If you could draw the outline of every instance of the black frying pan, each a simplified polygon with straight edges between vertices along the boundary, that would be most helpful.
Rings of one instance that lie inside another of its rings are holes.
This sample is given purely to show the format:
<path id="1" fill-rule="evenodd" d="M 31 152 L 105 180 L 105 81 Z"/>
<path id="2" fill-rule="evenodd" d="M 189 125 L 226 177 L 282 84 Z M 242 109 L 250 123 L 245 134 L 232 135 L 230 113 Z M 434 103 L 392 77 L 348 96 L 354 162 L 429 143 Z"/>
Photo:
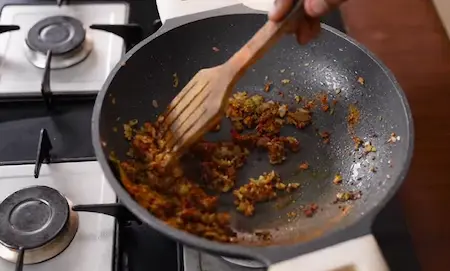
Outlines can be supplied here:
<path id="1" fill-rule="evenodd" d="M 410 111 L 404 94 L 390 72 L 366 49 L 335 29 L 323 24 L 321 37 L 306 46 L 299 46 L 293 37 L 286 37 L 247 73 L 238 84 L 237 89 L 262 94 L 267 98 L 296 106 L 294 96 L 299 95 L 305 98 L 312 98 L 325 91 L 331 99 L 338 99 L 333 115 L 316 109 L 313 119 L 313 126 L 301 131 L 287 129 L 283 133 L 295 136 L 301 141 L 302 150 L 297 154 L 290 154 L 284 165 L 273 167 L 266 160 L 253 156 L 239 176 L 239 184 L 247 183 L 248 177 L 257 177 L 264 171 L 274 168 L 282 177 L 302 184 L 302 189 L 291 197 L 288 204 L 282 208 L 275 207 L 273 202 L 258 205 L 255 217 L 247 218 L 234 213 L 234 207 L 225 195 L 221 207 L 230 209 L 234 217 L 234 225 L 237 230 L 250 233 L 256 230 L 263 230 L 272 232 L 271 245 L 251 244 L 224 244 L 207 240 L 170 227 L 153 216 L 133 199 L 122 186 L 116 171 L 107 158 L 112 150 L 122 160 L 129 147 L 121 132 L 112 131 L 132 118 L 142 122 L 154 119 L 198 70 L 223 63 L 249 39 L 266 20 L 266 16 L 239 5 L 231 7 L 170 20 L 156 33 L 133 48 L 113 70 L 98 97 L 93 116 L 93 140 L 97 157 L 107 178 L 121 201 L 143 222 L 181 243 L 221 255 L 258 260 L 274 269 L 293 270 L 292 263 L 303 270 L 313 270 L 352 264 L 374 268 L 383 262 L 370 231 L 373 218 L 398 189 L 407 172 L 413 149 L 413 126 Z M 378 150 L 368 156 L 355 155 L 354 145 L 348 131 L 346 119 L 349 104 L 356 104 L 361 112 L 361 120 L 355 129 L 356 135 L 375 145 Z M 349 211 L 344 213 L 333 201 L 339 191 L 361 190 L 362 198 L 356 201 L 345 203 Z M 321 208 L 313 218 L 299 216 L 292 220 L 285 214 L 313 202 Z M 275 83 L 275 88 L 285 93 L 282 98 L 277 91 L 262 92 L 266 75 Z M 331 143 L 324 145 L 316 130 L 331 132 Z M 229 127 L 225 123 L 222 131 L 212 137 L 229 140 Z M 339 186 L 332 183 L 333 177 L 338 171 L 342 173 L 345 182 Z M 300 173 L 297 168 L 301 161 L 308 161 L 312 168 Z M 393 131 L 402 139 L 393 145 L 386 142 Z M 179 76 L 179 87 L 173 87 L 173 73 Z M 291 79 L 291 84 L 280 86 L 281 79 Z M 152 108 L 152 100 L 158 100 L 159 109 Z M 316 254 L 329 260 L 314 260 Z M 357 81 L 358 76 L 364 78 L 364 86 Z M 310 253 L 322 249 L 321 254 Z M 376 172 L 370 172 L 371 167 L 376 168 Z"/>

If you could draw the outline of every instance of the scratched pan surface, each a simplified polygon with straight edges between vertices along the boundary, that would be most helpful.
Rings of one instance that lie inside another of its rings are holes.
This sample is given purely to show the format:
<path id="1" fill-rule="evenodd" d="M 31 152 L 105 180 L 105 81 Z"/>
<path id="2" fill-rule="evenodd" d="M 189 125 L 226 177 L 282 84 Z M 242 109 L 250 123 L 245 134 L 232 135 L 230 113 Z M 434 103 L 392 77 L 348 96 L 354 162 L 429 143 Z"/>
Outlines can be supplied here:
<path id="1" fill-rule="evenodd" d="M 293 37 L 286 37 L 247 73 L 237 85 L 237 90 L 262 95 L 267 99 L 289 104 L 291 108 L 299 107 L 294 98 L 296 94 L 308 100 L 325 93 L 330 99 L 339 101 L 333 108 L 334 114 L 317 109 L 313 110 L 313 125 L 303 130 L 289 128 L 282 130 L 282 134 L 294 136 L 300 140 L 301 150 L 295 154 L 288 152 L 287 159 L 282 165 L 275 166 L 269 165 L 266 152 L 253 153 L 239 174 L 238 185 L 246 183 L 250 177 L 256 177 L 273 169 L 280 174 L 283 180 L 301 183 L 299 191 L 271 202 L 257 205 L 255 214 L 251 219 L 235 213 L 231 195 L 222 197 L 220 208 L 232 211 L 234 227 L 242 233 L 250 233 L 256 230 L 264 230 L 272 232 L 272 244 L 300 243 L 320 236 L 325 233 L 354 224 L 368 212 L 385 201 L 391 189 L 396 189 L 406 173 L 412 149 L 409 109 L 401 91 L 396 83 L 386 70 L 367 53 L 334 29 L 324 26 L 319 38 L 306 46 L 299 46 Z M 157 37 L 150 38 L 137 50 L 133 50 L 121 67 L 116 67 L 98 98 L 94 118 L 94 143 L 99 160 L 120 198 L 129 198 L 113 176 L 104 159 L 112 151 L 124 159 L 128 146 L 120 131 L 122 124 L 131 119 L 137 119 L 141 122 L 154 119 L 199 69 L 221 64 L 240 48 L 265 21 L 266 16 L 254 14 L 217 16 L 173 28 Z M 232 250 L 176 232 L 155 222 L 155 218 L 146 214 L 133 203 L 128 207 L 151 225 L 180 241 L 184 241 L 206 249 L 225 254 L 233 254 Z M 361 120 L 355 129 L 356 135 L 375 146 L 378 151 L 362 157 L 354 151 L 354 145 L 349 134 L 346 119 L 349 104 L 356 104 L 361 113 Z M 362 191 L 362 199 L 347 204 L 349 212 L 344 212 L 333 203 L 339 191 Z M 209 139 L 230 139 L 230 124 L 225 120 L 219 133 L 208 135 Z M 303 206 L 315 202 L 320 210 L 310 219 L 301 212 Z M 316 130 L 330 132 L 330 144 L 324 144 Z M 402 139 L 395 144 L 386 144 L 392 131 Z M 275 83 L 269 93 L 262 92 L 266 78 Z M 342 173 L 343 185 L 334 185 L 332 181 L 336 173 Z M 303 160 L 310 164 L 310 170 L 299 171 L 298 166 Z M 172 86 L 175 72 L 179 79 L 178 87 Z M 299 215 L 292 219 L 286 214 L 293 211 Z M 364 86 L 357 82 L 358 76 L 365 79 Z M 152 107 L 152 100 L 158 101 L 159 109 Z M 290 83 L 286 85 L 281 84 L 282 79 L 289 79 Z M 119 133 L 113 132 L 113 127 L 119 127 Z M 370 171 L 371 166 L 377 169 L 375 173 Z"/>

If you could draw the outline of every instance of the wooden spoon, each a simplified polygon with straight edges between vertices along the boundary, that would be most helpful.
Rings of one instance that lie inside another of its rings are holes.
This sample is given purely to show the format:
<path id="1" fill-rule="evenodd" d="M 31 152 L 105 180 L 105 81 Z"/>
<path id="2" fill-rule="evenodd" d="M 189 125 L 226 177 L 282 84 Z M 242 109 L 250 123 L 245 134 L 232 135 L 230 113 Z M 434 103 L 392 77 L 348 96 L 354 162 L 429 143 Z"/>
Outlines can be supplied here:
<path id="1" fill-rule="evenodd" d="M 288 15 L 281 21 L 276 23 L 268 20 L 244 46 L 222 65 L 211 68 L 200 70 L 173 100 L 169 106 L 164 122 L 166 143 L 166 148 L 178 156 L 188 149 L 189 147 L 218 124 L 224 113 L 228 103 L 229 98 L 238 80 L 242 77 L 249 67 L 262 57 L 268 50 L 286 34 L 294 32 L 298 25 L 299 20 L 304 19 L 304 13 L 303 0 L 296 1 Z"/>

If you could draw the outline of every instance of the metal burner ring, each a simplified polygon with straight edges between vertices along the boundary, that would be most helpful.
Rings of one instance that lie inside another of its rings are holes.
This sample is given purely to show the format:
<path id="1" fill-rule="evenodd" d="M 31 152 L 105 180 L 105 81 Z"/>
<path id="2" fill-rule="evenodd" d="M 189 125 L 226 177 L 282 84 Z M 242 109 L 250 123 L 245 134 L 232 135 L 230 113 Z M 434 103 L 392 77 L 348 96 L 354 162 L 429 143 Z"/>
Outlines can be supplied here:
<path id="1" fill-rule="evenodd" d="M 68 222 L 65 228 L 59 233 L 57 237 L 48 243 L 42 246 L 33 249 L 25 250 L 24 257 L 24 264 L 33 264 L 42 262 L 50 259 L 58 255 L 66 249 L 70 244 L 75 236 L 78 229 L 79 222 L 79 218 L 77 212 L 71 210 L 73 205 L 70 200 L 66 199 L 68 203 L 69 207 L 69 215 Z M 12 263 L 16 263 L 18 256 L 18 250 L 12 249 L 0 244 L 0 257 Z"/>
<path id="2" fill-rule="evenodd" d="M 52 60 L 50 64 L 50 69 L 62 69 L 70 67 L 75 65 L 81 62 L 88 57 L 91 52 L 93 48 L 93 43 L 92 39 L 87 35 L 86 38 L 82 45 L 76 49 L 66 54 L 56 55 L 52 55 Z M 44 69 L 45 67 L 47 55 L 40 52 L 31 50 L 26 43 L 24 48 L 27 59 L 35 66 L 39 68 Z"/>

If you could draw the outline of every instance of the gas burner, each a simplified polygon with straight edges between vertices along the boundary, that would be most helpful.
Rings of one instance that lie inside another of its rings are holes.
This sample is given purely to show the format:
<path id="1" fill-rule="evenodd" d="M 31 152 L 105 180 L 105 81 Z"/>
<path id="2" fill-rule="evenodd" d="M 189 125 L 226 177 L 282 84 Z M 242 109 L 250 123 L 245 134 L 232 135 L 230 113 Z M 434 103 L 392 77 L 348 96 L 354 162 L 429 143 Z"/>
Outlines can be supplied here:
<path id="1" fill-rule="evenodd" d="M 73 239 L 78 229 L 78 217 L 77 213 L 71 210 L 71 203 L 55 189 L 45 186 L 34 186 L 17 191 L 12 194 L 3 201 L 0 205 L 0 216 L 5 218 L 0 221 L 0 257 L 11 262 L 15 262 L 22 257 L 19 253 L 24 252 L 23 259 L 23 264 L 32 264 L 42 262 L 52 258 L 59 254 L 66 249 Z"/>
<path id="2" fill-rule="evenodd" d="M 46 54 L 49 49 L 56 55 L 69 53 L 80 46 L 85 39 L 86 32 L 81 22 L 73 17 L 63 16 L 55 16 L 46 18 L 36 23 L 28 32 L 26 42 L 30 49 Z"/>
<path id="3" fill-rule="evenodd" d="M 29 61 L 38 68 L 45 68 L 47 54 L 50 50 L 53 56 L 50 65 L 52 69 L 60 69 L 72 66 L 84 60 L 92 50 L 93 45 L 89 38 L 86 37 L 86 32 L 81 22 L 75 18 L 67 16 L 55 16 L 48 17 L 36 23 L 28 32 L 26 40 L 26 54 Z"/>

